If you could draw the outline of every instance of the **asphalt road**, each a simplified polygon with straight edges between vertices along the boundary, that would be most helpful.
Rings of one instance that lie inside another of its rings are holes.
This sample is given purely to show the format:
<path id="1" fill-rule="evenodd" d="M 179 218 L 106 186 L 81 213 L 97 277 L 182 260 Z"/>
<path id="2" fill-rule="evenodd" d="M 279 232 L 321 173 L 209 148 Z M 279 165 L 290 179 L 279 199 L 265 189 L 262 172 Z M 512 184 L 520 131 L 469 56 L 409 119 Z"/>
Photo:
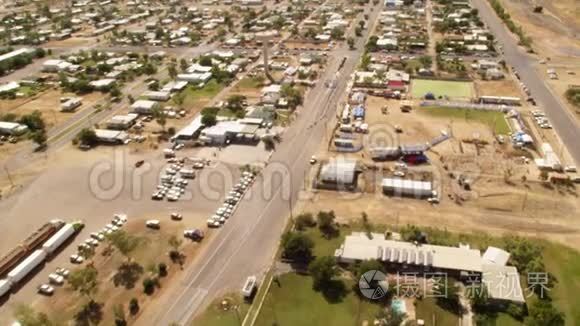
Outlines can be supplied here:
<path id="1" fill-rule="evenodd" d="M 220 294 L 226 291 L 239 289 L 248 275 L 261 275 L 268 267 L 275 252 L 288 215 L 298 196 L 306 175 L 310 170 L 309 159 L 320 146 L 326 132 L 326 127 L 332 124 L 336 114 L 337 106 L 343 98 L 351 75 L 357 65 L 369 33 L 366 29 L 362 38 L 358 39 L 356 50 L 351 51 L 342 47 L 329 53 L 329 61 L 324 73 L 317 84 L 309 93 L 296 119 L 291 126 L 282 136 L 283 140 L 278 146 L 269 163 L 240 205 L 236 212 L 209 243 L 207 248 L 186 273 L 189 273 L 177 290 L 158 299 L 157 306 L 165 308 L 159 316 L 143 315 L 141 321 L 147 321 L 156 325 L 167 325 L 173 322 L 185 325 L 199 312 Z M 379 12 L 377 7 L 370 15 L 370 21 L 373 26 Z M 345 55 L 347 59 L 342 69 L 337 73 L 340 62 Z M 327 81 L 335 86 L 330 88 L 325 86 Z"/>
<path id="2" fill-rule="evenodd" d="M 545 112 L 563 143 L 567 148 L 577 165 L 580 164 L 580 146 L 577 145 L 580 138 L 580 130 L 577 122 L 570 112 L 566 108 L 561 99 L 553 94 L 546 84 L 543 78 L 539 75 L 534 66 L 537 59 L 530 55 L 518 45 L 518 41 L 509 31 L 494 11 L 486 0 L 472 0 L 473 6 L 479 10 L 479 14 L 488 27 L 493 33 L 497 42 L 503 46 L 504 54 L 506 63 L 514 67 L 518 72 L 522 81 L 528 88 L 531 92 L 531 95 Z"/>

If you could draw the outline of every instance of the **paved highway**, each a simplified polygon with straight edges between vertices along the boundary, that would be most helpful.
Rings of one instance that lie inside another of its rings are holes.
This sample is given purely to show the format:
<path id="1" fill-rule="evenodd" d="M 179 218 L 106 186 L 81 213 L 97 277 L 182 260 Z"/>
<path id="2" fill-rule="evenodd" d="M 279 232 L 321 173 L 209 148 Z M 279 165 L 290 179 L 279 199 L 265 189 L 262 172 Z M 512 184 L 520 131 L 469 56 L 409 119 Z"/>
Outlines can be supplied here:
<path id="1" fill-rule="evenodd" d="M 139 321 L 144 323 L 154 321 L 153 325 L 168 325 L 173 322 L 185 325 L 199 312 L 220 294 L 226 291 L 239 289 L 248 275 L 259 275 L 266 271 L 275 252 L 291 206 L 295 203 L 304 181 L 304 177 L 310 170 L 309 159 L 316 151 L 325 135 L 327 122 L 333 123 L 336 113 L 337 106 L 345 93 L 348 83 L 362 53 L 369 32 L 365 30 L 365 35 L 357 41 L 357 50 L 350 51 L 342 47 L 336 49 L 329 54 L 329 62 L 317 85 L 308 94 L 304 106 L 290 128 L 283 135 L 283 140 L 278 146 L 269 163 L 257 179 L 251 190 L 241 203 L 239 209 L 215 235 L 207 245 L 207 249 L 199 256 L 194 264 L 186 271 L 187 275 L 175 291 L 168 291 L 156 301 L 156 306 L 162 307 L 160 315 L 155 316 L 145 313 Z M 375 23 L 379 10 L 377 6 L 370 16 L 371 27 Z M 344 56 L 348 57 L 343 67 L 337 75 L 340 62 Z M 327 89 L 326 81 L 335 86 Z"/>
<path id="2" fill-rule="evenodd" d="M 495 36 L 497 41 L 503 46 L 505 61 L 516 69 L 521 77 L 521 81 L 529 88 L 532 96 L 546 113 L 562 141 L 567 148 L 577 165 L 580 164 L 580 147 L 578 143 L 580 139 L 580 130 L 576 120 L 561 101 L 559 97 L 553 94 L 546 84 L 543 78 L 539 75 L 534 66 L 537 59 L 525 52 L 522 48 L 517 45 L 518 41 L 509 31 L 499 18 L 486 0 L 472 0 L 474 7 L 478 9 L 482 20 L 484 21 Z"/>

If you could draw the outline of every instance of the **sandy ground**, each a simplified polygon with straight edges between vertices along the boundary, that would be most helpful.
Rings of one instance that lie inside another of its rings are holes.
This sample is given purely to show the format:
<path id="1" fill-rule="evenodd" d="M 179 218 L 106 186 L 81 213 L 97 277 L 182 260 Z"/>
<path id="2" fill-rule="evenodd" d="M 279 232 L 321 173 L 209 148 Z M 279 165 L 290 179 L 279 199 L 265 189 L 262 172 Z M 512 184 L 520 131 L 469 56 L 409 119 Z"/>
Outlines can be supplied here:
<path id="1" fill-rule="evenodd" d="M 157 179 L 164 166 L 160 153 L 129 154 L 130 149 L 118 147 L 103 147 L 86 152 L 70 149 L 66 149 L 49 157 L 36 168 L 42 170 L 38 176 L 30 176 L 30 183 L 19 183 L 17 193 L 0 201 L 0 209 L 3 213 L 0 220 L 4 235 L 0 240 L 0 252 L 7 252 L 40 225 L 54 218 L 60 218 L 68 221 L 83 220 L 87 226 L 75 241 L 84 240 L 89 233 L 101 229 L 111 218 L 114 213 L 122 212 L 141 223 L 144 219 L 157 218 L 164 219 L 173 211 L 181 212 L 187 218 L 184 223 L 187 227 L 203 227 L 208 216 L 220 205 L 224 193 L 230 190 L 233 183 L 238 181 L 239 168 L 215 161 L 187 186 L 188 191 L 178 202 L 158 201 L 151 201 L 150 196 L 157 184 Z M 32 278 L 0 308 L 0 317 L 8 317 L 15 302 L 28 302 L 39 298 L 35 293 L 36 286 L 45 280 L 47 273 L 60 265 L 67 265 L 69 255 L 75 251 L 74 245 L 70 245 Z M 142 158 L 147 162 L 139 169 L 134 169 L 134 162 Z"/>
<path id="2" fill-rule="evenodd" d="M 435 188 L 441 193 L 441 204 L 433 206 L 424 200 L 383 196 L 379 181 L 393 169 L 394 162 L 377 163 L 358 153 L 343 156 L 360 159 L 364 165 L 358 188 L 363 192 L 345 193 L 309 189 L 301 193 L 300 207 L 304 210 L 313 212 L 332 208 L 343 222 L 359 218 L 363 210 L 376 223 L 403 225 L 409 223 L 437 227 L 466 232 L 488 232 L 496 235 L 515 233 L 543 237 L 580 249 L 580 219 L 577 189 L 545 186 L 539 182 L 539 171 L 531 164 L 525 164 L 521 158 L 522 153 L 516 152 L 507 145 L 497 144 L 489 127 L 478 123 L 455 120 L 451 123 L 443 119 L 421 114 L 418 109 L 410 113 L 400 113 L 398 102 L 371 97 L 367 101 L 366 122 L 371 125 L 366 144 L 376 144 L 421 143 L 439 135 L 442 129 L 453 128 L 453 138 L 438 145 L 428 152 L 430 164 L 408 168 L 407 175 L 426 175 L 433 179 Z M 468 191 L 459 186 L 456 178 L 451 178 L 451 174 L 465 176 L 472 180 L 472 189 Z M 319 158 L 326 158 L 339 155 L 328 152 L 326 145 L 322 143 Z M 403 126 L 404 133 L 399 135 L 393 133 L 391 127 L 394 123 Z M 468 141 L 475 138 L 487 142 L 487 145 L 476 146 Z M 381 114 L 380 109 L 384 104 L 390 108 L 387 115 Z M 526 155 L 538 156 L 532 152 Z"/>
<path id="3" fill-rule="evenodd" d="M 477 96 L 503 96 L 518 97 L 522 98 L 522 93 L 520 89 L 516 87 L 513 80 L 509 79 L 503 79 L 505 80 L 493 81 L 479 81 L 475 83 L 475 87 Z"/>
<path id="4" fill-rule="evenodd" d="M 580 55 L 580 15 L 577 1 L 573 0 L 545 1 L 540 2 L 544 7 L 544 12 L 541 14 L 533 14 L 532 9 L 531 0 L 503 0 L 502 2 L 507 8 L 514 19 L 523 26 L 524 31 L 531 36 L 536 47 L 539 47 L 540 54 L 551 57 L 572 57 Z"/>
<path id="5" fill-rule="evenodd" d="M 13 113 L 19 116 L 32 113 L 37 110 L 41 112 L 48 129 L 61 124 L 70 118 L 74 112 L 60 112 L 60 97 L 71 97 L 75 96 L 74 94 L 64 93 L 57 89 L 49 89 L 39 94 L 28 98 L 9 100 L 0 100 L 0 113 Z M 103 94 L 99 92 L 94 92 L 81 96 L 83 102 L 81 106 L 76 108 L 75 113 L 91 107 L 95 103 L 103 98 Z"/>

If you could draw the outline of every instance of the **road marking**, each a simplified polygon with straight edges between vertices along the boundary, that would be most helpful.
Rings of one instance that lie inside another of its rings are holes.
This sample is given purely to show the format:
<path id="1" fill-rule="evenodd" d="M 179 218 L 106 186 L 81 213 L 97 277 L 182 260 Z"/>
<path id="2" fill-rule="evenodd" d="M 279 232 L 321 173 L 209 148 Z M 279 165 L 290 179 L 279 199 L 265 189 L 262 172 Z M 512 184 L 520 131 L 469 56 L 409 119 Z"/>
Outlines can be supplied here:
<path id="1" fill-rule="evenodd" d="M 194 295 L 192 297 L 187 303 L 184 307 L 186 308 L 179 318 L 179 322 L 181 325 L 185 325 L 191 316 L 189 312 L 191 307 L 197 302 L 204 299 L 207 295 L 208 294 L 208 290 L 201 288 L 197 288 Z"/>

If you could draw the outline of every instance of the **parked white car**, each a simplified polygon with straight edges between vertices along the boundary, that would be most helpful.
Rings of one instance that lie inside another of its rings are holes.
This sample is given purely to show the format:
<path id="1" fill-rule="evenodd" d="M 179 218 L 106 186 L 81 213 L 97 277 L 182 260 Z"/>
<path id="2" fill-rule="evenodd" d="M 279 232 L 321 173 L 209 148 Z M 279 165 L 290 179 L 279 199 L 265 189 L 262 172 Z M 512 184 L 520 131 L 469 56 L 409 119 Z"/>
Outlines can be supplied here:
<path id="1" fill-rule="evenodd" d="M 153 229 L 160 229 L 160 221 L 158 220 L 147 220 L 145 224 L 146 224 L 146 227 Z"/>

